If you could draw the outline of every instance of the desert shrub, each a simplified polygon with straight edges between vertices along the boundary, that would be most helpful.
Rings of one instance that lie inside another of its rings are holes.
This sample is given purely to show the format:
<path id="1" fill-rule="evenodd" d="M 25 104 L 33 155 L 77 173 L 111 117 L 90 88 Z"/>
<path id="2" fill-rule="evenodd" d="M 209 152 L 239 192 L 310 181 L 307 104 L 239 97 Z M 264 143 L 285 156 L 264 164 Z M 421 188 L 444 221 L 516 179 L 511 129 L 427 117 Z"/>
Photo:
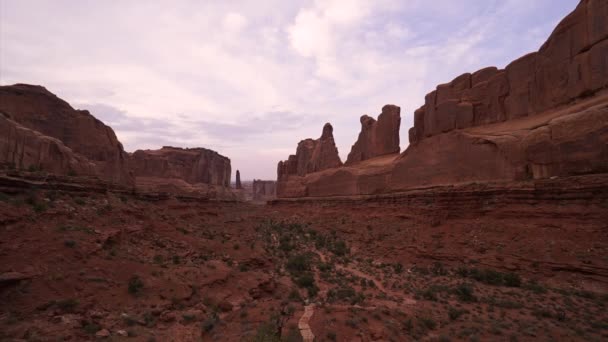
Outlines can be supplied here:
<path id="1" fill-rule="evenodd" d="M 458 299 L 464 302 L 475 302 L 477 299 L 474 294 L 474 292 L 473 287 L 469 284 L 465 283 L 461 283 L 463 284 L 459 284 L 454 290 L 454 293 L 457 295 Z"/>
<path id="2" fill-rule="evenodd" d="M 85 332 L 86 333 L 92 335 L 98 332 L 101 328 L 99 325 L 93 322 L 84 322 L 83 326 L 82 327 Z"/>
<path id="3" fill-rule="evenodd" d="M 77 307 L 79 303 L 78 300 L 74 299 L 63 299 L 65 300 L 60 300 L 55 303 L 58 308 L 65 312 L 72 312 Z"/>
<path id="4" fill-rule="evenodd" d="M 290 301 L 294 301 L 298 302 L 302 301 L 302 299 L 299 292 L 295 287 L 294 290 L 293 288 L 289 294 L 288 298 Z"/>
<path id="5" fill-rule="evenodd" d="M 542 294 L 547 292 L 547 288 L 544 286 L 534 281 L 531 281 L 526 284 L 525 284 L 524 288 L 534 293 L 538 294 Z"/>
<path id="6" fill-rule="evenodd" d="M 252 340 L 254 342 L 281 342 L 280 336 L 278 332 L 278 329 L 274 323 L 265 323 L 260 325 L 257 330 L 255 335 Z"/>
<path id="7" fill-rule="evenodd" d="M 453 307 L 449 307 L 448 310 L 448 315 L 450 319 L 451 320 L 453 321 L 458 319 L 462 314 L 466 313 L 466 311 L 464 310 L 457 309 Z"/>
<path id="8" fill-rule="evenodd" d="M 419 321 L 421 325 L 425 328 L 429 330 L 433 330 L 436 328 L 437 324 L 432 318 L 428 317 L 419 317 Z"/>
<path id="9" fill-rule="evenodd" d="M 285 252 L 289 252 L 293 250 L 295 246 L 292 244 L 291 239 L 289 236 L 281 236 L 281 237 L 279 241 L 279 249 Z"/>
<path id="10" fill-rule="evenodd" d="M 130 278 L 128 285 L 128 292 L 133 295 L 136 295 L 143 289 L 144 285 L 143 281 L 138 277 L 140 276 L 134 276 Z"/>
<path id="11" fill-rule="evenodd" d="M 311 287 L 315 285 L 315 281 L 313 276 L 309 273 L 305 273 L 301 275 L 296 279 L 296 281 L 297 285 L 301 287 L 307 288 Z"/>
<path id="12" fill-rule="evenodd" d="M 457 269 L 457 273 L 463 277 L 467 277 L 486 284 L 496 286 L 521 287 L 521 280 L 520 276 L 514 273 L 504 273 L 493 270 L 487 269 L 480 269 L 474 268 L 470 269 L 462 268 Z"/>
<path id="13" fill-rule="evenodd" d="M 311 262 L 309 256 L 305 254 L 298 254 L 290 257 L 287 262 L 286 267 L 288 271 L 294 275 L 297 275 L 303 272 L 310 271 L 311 267 Z"/>
<path id="14" fill-rule="evenodd" d="M 203 321 L 201 325 L 201 329 L 204 333 L 208 333 L 214 329 L 216 325 L 219 321 L 219 317 L 218 317 L 217 313 L 213 312 L 212 314 Z"/>
<path id="15" fill-rule="evenodd" d="M 74 248 L 76 245 L 76 241 L 72 240 L 65 240 L 64 243 L 65 246 L 69 248 Z"/>
<path id="16" fill-rule="evenodd" d="M 340 240 L 341 241 L 335 241 L 330 250 L 333 253 L 338 256 L 343 256 L 349 253 L 351 249 L 349 249 L 344 241 Z"/>

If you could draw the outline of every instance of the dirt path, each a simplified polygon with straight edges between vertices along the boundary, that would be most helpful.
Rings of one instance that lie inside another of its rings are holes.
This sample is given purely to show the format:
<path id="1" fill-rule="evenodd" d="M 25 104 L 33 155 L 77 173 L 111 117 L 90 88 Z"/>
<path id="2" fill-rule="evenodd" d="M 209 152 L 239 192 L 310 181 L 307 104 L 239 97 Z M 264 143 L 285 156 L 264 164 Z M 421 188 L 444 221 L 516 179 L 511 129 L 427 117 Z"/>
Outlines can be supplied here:
<path id="1" fill-rule="evenodd" d="M 305 310 L 299 321 L 298 326 L 304 342 L 313 342 L 315 337 L 308 323 L 314 313 L 314 303 L 309 305 L 305 306 Z"/>

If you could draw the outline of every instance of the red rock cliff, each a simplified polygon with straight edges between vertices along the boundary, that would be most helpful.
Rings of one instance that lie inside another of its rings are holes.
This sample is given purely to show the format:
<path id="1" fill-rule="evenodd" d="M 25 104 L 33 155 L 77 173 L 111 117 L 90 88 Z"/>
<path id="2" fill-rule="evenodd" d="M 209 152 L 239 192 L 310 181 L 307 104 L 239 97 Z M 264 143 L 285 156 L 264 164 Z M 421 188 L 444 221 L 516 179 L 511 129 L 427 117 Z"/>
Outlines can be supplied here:
<path id="1" fill-rule="evenodd" d="M 279 178 L 277 197 L 315 197 L 367 195 L 404 191 L 427 186 L 449 185 L 476 182 L 515 182 L 554 177 L 565 177 L 608 172 L 608 59 L 608 0 L 582 0 L 574 11 L 562 20 L 539 51 L 522 57 L 511 63 L 503 70 L 492 67 L 461 75 L 448 84 L 440 85 L 425 98 L 425 104 L 414 113 L 414 125 L 409 132 L 410 146 L 396 158 L 390 155 L 356 163 L 360 158 L 350 156 L 345 166 L 297 177 Z M 353 149 L 356 155 L 363 155 L 373 138 L 370 127 L 374 124 L 367 116 L 362 121 L 362 132 Z"/>
<path id="2" fill-rule="evenodd" d="M 538 114 L 561 105 L 567 104 L 578 98 L 591 96 L 608 85 L 608 0 L 582 0 L 575 10 L 560 22 L 546 42 L 538 51 L 524 56 L 512 62 L 503 70 L 492 67 L 461 75 L 449 83 L 440 85 L 426 96 L 424 105 L 414 113 L 414 127 L 410 129 L 409 135 L 410 143 L 416 143 L 427 137 L 454 130 L 500 122 Z"/>
<path id="3" fill-rule="evenodd" d="M 289 156 L 288 160 L 279 162 L 278 167 L 278 178 L 281 179 L 291 175 L 303 176 L 307 174 L 323 170 L 330 168 L 337 167 L 342 165 L 333 136 L 333 128 L 330 123 L 326 123 L 323 128 L 322 136 L 318 140 L 308 139 L 300 141 L 297 147 L 296 154 Z"/>
<path id="4" fill-rule="evenodd" d="M 96 175 L 95 164 L 84 157 L 74 152 L 57 139 L 44 135 L 39 132 L 25 127 L 9 119 L 0 112 L 0 164 L 7 164 L 8 168 L 41 170 L 60 175 L 76 174 L 83 175 Z"/>
<path id="5" fill-rule="evenodd" d="M 162 183 L 162 179 L 179 179 L 191 184 L 204 184 L 215 185 L 226 188 L 230 187 L 231 168 L 230 159 L 221 155 L 214 151 L 202 148 L 179 148 L 166 146 L 158 150 L 138 150 L 131 154 L 130 161 L 131 166 L 136 179 L 149 177 L 158 178 Z"/>
<path id="6" fill-rule="evenodd" d="M 364 114 L 360 119 L 362 128 L 357 140 L 353 146 L 345 164 L 348 165 L 376 157 L 400 152 L 400 144 L 399 132 L 401 119 L 400 116 L 400 107 L 393 105 L 385 105 L 382 109 L 382 113 L 378 117 L 378 121 Z"/>
<path id="7" fill-rule="evenodd" d="M 125 185 L 133 185 L 133 177 L 129 174 L 126 155 L 113 130 L 94 117 L 87 111 L 74 109 L 66 102 L 62 100 L 41 86 L 18 84 L 11 86 L 0 86 L 0 110 L 6 118 L 22 127 L 38 132 L 42 135 L 54 138 L 77 154 L 84 156 L 95 165 L 95 173 L 105 180 Z M 45 151 L 47 143 L 37 144 L 24 144 L 31 148 L 40 148 L 39 154 L 46 154 L 44 165 L 50 170 L 68 172 L 64 166 L 50 166 L 53 156 L 59 158 L 58 165 L 65 165 L 65 154 Z M 82 171 L 87 167 L 75 166 L 71 171 Z M 22 165 L 21 161 L 12 159 L 15 164 Z M 52 146 L 60 146 L 53 142 Z"/>

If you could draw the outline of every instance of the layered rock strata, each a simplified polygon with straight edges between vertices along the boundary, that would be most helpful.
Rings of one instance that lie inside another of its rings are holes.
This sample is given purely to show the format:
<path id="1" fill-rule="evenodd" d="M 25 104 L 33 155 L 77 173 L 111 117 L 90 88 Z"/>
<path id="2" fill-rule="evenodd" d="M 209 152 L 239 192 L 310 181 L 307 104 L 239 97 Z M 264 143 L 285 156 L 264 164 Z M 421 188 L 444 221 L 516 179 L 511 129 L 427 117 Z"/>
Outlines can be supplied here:
<path id="1" fill-rule="evenodd" d="M 448 84 L 440 85 L 425 98 L 425 104 L 414 113 L 414 125 L 409 131 L 410 146 L 400 155 L 371 158 L 362 162 L 350 157 L 345 166 L 296 177 L 279 178 L 278 197 L 317 197 L 370 195 L 405 191 L 416 188 L 483 182 L 502 181 L 511 182 L 602 173 L 608 172 L 608 49 L 608 1 L 582 0 L 573 12 L 563 19 L 539 51 L 522 57 L 511 63 L 503 70 L 493 67 L 461 75 Z M 364 128 L 354 151 L 365 151 L 360 141 L 370 141 L 369 129 Z M 361 124 L 365 127 L 371 121 L 364 117 Z"/>
<path id="2" fill-rule="evenodd" d="M 21 84 L 10 86 L 0 86 L 0 111 L 5 117 L 22 126 L 57 140 L 74 152 L 90 160 L 95 166 L 96 174 L 105 180 L 125 185 L 133 185 L 133 177 L 129 174 L 128 157 L 112 129 L 85 110 L 76 110 L 67 103 L 43 87 Z M 59 167 L 51 167 L 55 171 L 59 171 Z M 63 163 L 58 159 L 59 164 Z M 46 164 L 50 163 L 48 159 Z"/>

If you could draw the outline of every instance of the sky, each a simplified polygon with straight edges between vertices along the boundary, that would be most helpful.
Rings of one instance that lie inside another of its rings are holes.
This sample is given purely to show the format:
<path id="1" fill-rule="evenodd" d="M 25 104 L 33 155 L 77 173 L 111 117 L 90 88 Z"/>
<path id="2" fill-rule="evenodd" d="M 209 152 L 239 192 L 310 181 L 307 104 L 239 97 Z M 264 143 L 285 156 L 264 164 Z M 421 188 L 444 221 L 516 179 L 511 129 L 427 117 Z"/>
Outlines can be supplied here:
<path id="1" fill-rule="evenodd" d="M 504 67 L 511 61 L 540 47 L 560 20 L 577 6 L 578 0 L 268 0 L 247 1 L 231 0 L 122 1 L 82 0 L 0 0 L 0 84 L 28 83 L 41 85 L 79 109 L 86 109 L 113 128 L 127 151 L 173 146 L 210 148 L 231 159 L 233 174 L 239 168 L 242 179 L 276 179 L 276 163 L 294 153 L 298 142 L 303 139 L 320 137 L 323 125 L 330 121 L 341 158 L 345 160 L 360 130 L 359 116 L 366 114 L 376 117 L 385 103 L 401 106 L 401 149 L 406 149 L 414 111 L 424 103 L 424 95 L 461 74 L 490 66 Z"/>

